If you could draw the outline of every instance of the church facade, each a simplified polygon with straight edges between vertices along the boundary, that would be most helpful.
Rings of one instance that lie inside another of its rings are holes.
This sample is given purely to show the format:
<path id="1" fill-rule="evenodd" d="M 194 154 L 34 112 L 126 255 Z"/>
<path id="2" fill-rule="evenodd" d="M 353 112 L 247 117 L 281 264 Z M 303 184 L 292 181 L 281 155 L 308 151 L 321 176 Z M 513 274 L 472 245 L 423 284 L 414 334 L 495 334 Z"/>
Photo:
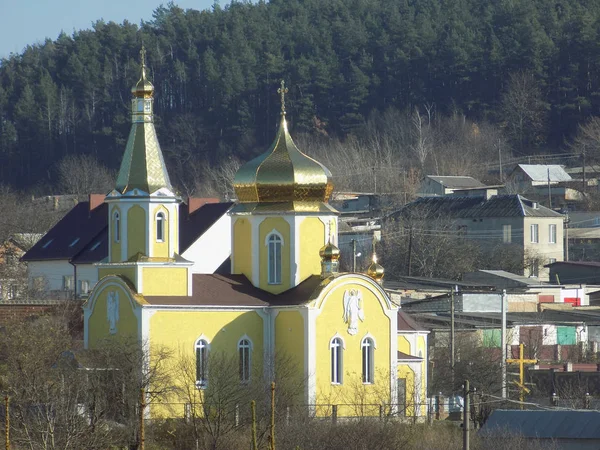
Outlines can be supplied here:
<path id="1" fill-rule="evenodd" d="M 285 354 L 304 377 L 304 390 L 297 403 L 305 405 L 318 405 L 353 404 L 360 388 L 362 403 L 385 404 L 400 414 L 422 416 L 425 412 L 427 372 L 427 333 L 398 310 L 382 287 L 383 268 L 374 260 L 367 273 L 342 273 L 338 272 L 337 213 L 328 203 L 333 187 L 330 170 L 298 150 L 289 133 L 286 120 L 283 82 L 279 91 L 282 103 L 280 125 L 271 148 L 239 169 L 234 181 L 238 201 L 231 210 L 231 275 L 192 274 L 193 262 L 179 256 L 177 213 L 180 201 L 171 184 L 153 125 L 153 88 L 142 65 L 141 80 L 132 88 L 132 126 L 114 191 L 107 195 L 109 228 L 109 261 L 97 265 L 99 280 L 84 307 L 84 339 L 88 349 L 107 339 L 132 338 L 145 345 L 151 360 L 161 346 L 172 350 L 174 355 L 188 355 L 195 362 L 195 388 L 200 394 L 211 382 L 211 371 L 207 364 L 209 354 L 226 354 L 239 359 L 239 382 L 247 382 L 252 376 L 265 376 L 275 369 L 275 356 Z M 183 415 L 180 411 L 150 406 L 150 415 Z M 339 410 L 339 415 L 355 415 L 355 409 Z"/>

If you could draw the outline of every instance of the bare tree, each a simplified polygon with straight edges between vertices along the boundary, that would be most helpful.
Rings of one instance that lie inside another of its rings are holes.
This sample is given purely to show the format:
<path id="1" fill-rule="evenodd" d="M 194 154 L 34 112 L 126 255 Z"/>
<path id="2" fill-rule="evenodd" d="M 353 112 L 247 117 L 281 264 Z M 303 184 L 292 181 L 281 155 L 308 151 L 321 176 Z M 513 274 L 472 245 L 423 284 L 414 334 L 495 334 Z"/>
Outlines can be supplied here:
<path id="1" fill-rule="evenodd" d="M 112 173 L 97 160 L 93 156 L 87 155 L 69 155 L 62 159 L 58 165 L 59 187 L 62 193 L 75 195 L 79 198 L 83 198 L 92 193 L 106 193 L 114 188 L 114 174 Z"/>

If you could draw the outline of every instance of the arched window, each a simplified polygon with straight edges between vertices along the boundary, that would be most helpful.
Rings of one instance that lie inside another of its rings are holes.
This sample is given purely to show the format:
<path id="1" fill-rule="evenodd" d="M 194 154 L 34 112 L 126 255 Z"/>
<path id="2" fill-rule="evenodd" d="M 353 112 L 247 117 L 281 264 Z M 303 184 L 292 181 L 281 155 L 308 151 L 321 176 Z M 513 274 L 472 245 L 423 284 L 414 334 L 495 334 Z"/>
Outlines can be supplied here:
<path id="1" fill-rule="evenodd" d="M 243 338 L 238 342 L 239 362 L 239 376 L 241 382 L 248 382 L 250 379 L 251 357 L 251 353 L 252 347 L 251 341 L 247 338 Z"/>
<path id="2" fill-rule="evenodd" d="M 200 388 L 206 387 L 207 383 L 207 378 L 208 374 L 207 370 L 208 360 L 209 345 L 207 340 L 201 338 L 196 341 L 195 346 L 196 368 L 196 386 Z"/>
<path id="3" fill-rule="evenodd" d="M 283 240 L 279 234 L 273 232 L 267 237 L 268 253 L 268 284 L 281 284 L 281 256 Z"/>
<path id="4" fill-rule="evenodd" d="M 119 243 L 120 241 L 120 215 L 118 211 L 113 212 L 113 238 L 114 242 Z"/>
<path id="5" fill-rule="evenodd" d="M 361 344 L 362 352 L 362 379 L 363 383 L 368 384 L 372 384 L 374 381 L 374 343 L 373 339 L 367 337 L 362 340 Z"/>
<path id="6" fill-rule="evenodd" d="M 339 337 L 335 337 L 330 341 L 331 361 L 331 384 L 343 384 L 343 351 L 344 345 L 342 339 Z"/>
<path id="7" fill-rule="evenodd" d="M 159 212 L 156 216 L 156 241 L 159 242 L 163 242 L 164 240 L 165 217 L 165 215 L 163 212 Z"/>

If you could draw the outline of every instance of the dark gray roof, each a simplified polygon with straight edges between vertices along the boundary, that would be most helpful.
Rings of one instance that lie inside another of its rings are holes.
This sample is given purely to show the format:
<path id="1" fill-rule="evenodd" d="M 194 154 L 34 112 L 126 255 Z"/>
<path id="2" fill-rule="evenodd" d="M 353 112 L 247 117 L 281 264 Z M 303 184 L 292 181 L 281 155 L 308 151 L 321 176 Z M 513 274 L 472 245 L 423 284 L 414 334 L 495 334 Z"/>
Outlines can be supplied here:
<path id="1" fill-rule="evenodd" d="M 495 410 L 481 429 L 479 435 L 486 437 L 504 437 L 508 434 L 520 435 L 527 438 L 552 439 L 600 439 L 600 412 L 596 411 L 566 410 L 545 410 L 541 411 L 531 410 Z"/>
<path id="2" fill-rule="evenodd" d="M 428 175 L 427 177 L 439 183 L 445 187 L 450 188 L 454 188 L 458 189 L 463 188 L 469 188 L 484 187 L 485 185 L 481 182 L 469 176 L 440 176 Z"/>
<path id="3" fill-rule="evenodd" d="M 485 218 L 514 217 L 562 217 L 562 215 L 550 209 L 529 200 L 519 195 L 499 195 L 487 199 L 483 197 L 454 197 L 450 196 L 438 197 L 428 197 L 420 198 L 406 205 L 400 210 L 392 214 L 391 216 L 421 219 L 436 218 Z"/>

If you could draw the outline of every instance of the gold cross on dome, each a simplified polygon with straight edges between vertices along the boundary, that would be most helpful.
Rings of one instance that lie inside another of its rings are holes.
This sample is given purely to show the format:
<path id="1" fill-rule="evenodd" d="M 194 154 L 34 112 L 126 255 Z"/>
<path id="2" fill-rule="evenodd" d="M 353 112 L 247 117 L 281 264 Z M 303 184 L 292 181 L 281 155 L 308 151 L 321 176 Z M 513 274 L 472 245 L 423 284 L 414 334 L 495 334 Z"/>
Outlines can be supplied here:
<path id="1" fill-rule="evenodd" d="M 281 87 L 276 91 L 280 94 L 281 100 L 281 113 L 284 114 L 286 113 L 285 106 L 285 95 L 289 90 L 285 87 L 285 83 L 284 80 L 281 80 Z"/>
<path id="2" fill-rule="evenodd" d="M 140 53 L 141 62 L 142 66 L 145 66 L 145 61 L 146 51 L 144 46 L 143 43 L 141 49 L 139 53 Z"/>

